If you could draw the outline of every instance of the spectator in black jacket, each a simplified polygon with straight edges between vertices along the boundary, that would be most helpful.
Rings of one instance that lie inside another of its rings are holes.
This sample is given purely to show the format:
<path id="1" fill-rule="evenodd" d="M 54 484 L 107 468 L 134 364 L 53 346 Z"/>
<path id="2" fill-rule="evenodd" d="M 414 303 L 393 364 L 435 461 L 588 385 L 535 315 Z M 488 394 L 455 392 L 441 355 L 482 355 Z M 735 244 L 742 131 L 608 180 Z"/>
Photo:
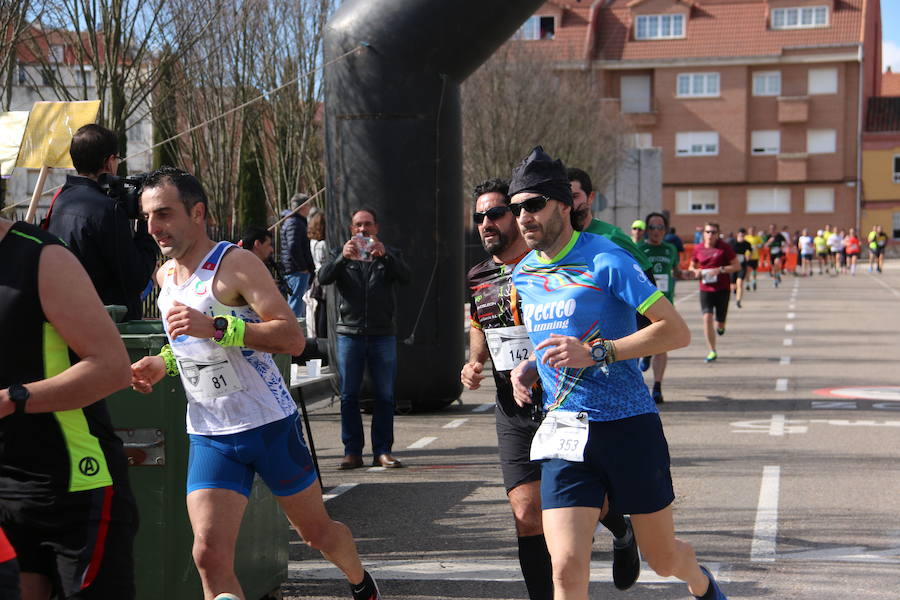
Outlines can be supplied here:
<path id="1" fill-rule="evenodd" d="M 379 228 L 374 209 L 362 208 L 352 214 L 351 237 L 333 258 L 321 266 L 317 276 L 321 285 L 336 284 L 339 295 L 339 317 L 335 329 L 337 340 L 337 358 L 341 381 L 341 412 L 344 455 L 339 469 L 355 469 L 363 466 L 362 455 L 364 436 L 359 406 L 360 392 L 364 371 L 368 364 L 375 395 L 372 420 L 371 443 L 374 457 L 373 465 L 391 468 L 402 467 L 401 462 L 392 456 L 394 400 L 394 388 L 397 358 L 395 285 L 409 283 L 411 272 L 398 249 L 386 246 L 376 238 Z"/>
<path id="2" fill-rule="evenodd" d="M 293 196 L 291 202 L 291 210 L 284 214 L 293 214 L 285 220 L 281 230 L 281 240 L 280 255 L 283 272 L 290 291 L 288 302 L 297 317 L 305 317 L 305 304 L 303 300 L 303 296 L 308 287 L 311 275 L 315 270 L 314 263 L 307 234 L 307 217 L 311 209 L 311 204 L 306 202 L 310 199 L 306 194 L 298 193 Z"/>
<path id="3" fill-rule="evenodd" d="M 77 175 L 68 175 L 65 184 L 53 205 L 48 231 L 63 240 L 75 254 L 83 265 L 103 303 L 107 305 L 115 304 L 127 306 L 126 319 L 140 319 L 142 315 L 141 294 L 147 287 L 157 263 L 157 245 L 147 232 L 146 223 L 140 219 L 134 228 L 126 215 L 125 208 L 107 195 L 98 182 L 101 175 L 116 173 L 120 162 L 115 134 L 102 126 L 90 123 L 77 130 L 71 141 L 70 153 Z"/>

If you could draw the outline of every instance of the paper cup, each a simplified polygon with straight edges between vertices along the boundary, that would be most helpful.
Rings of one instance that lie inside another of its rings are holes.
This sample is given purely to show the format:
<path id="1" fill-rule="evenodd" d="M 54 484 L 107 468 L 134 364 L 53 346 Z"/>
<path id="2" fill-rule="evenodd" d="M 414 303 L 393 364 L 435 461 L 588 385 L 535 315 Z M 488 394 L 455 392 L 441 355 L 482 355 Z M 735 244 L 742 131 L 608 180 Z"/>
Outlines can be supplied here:
<path id="1" fill-rule="evenodd" d="M 307 374 L 308 377 L 319 377 L 321 370 L 322 359 L 312 359 L 307 361 L 306 360 Z"/>

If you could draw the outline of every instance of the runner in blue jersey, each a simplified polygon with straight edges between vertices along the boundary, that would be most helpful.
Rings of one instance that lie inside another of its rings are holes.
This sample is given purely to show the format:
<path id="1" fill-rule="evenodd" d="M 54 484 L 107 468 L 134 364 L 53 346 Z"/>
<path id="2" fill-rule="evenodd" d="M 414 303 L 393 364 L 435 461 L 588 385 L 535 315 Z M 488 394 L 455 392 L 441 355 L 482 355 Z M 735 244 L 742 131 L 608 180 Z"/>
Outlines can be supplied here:
<path id="1" fill-rule="evenodd" d="M 601 237 L 573 231 L 570 219 L 573 201 L 564 166 L 537 146 L 512 173 L 510 208 L 529 247 L 536 251 L 523 258 L 513 273 L 513 282 L 521 298 L 523 322 L 534 346 L 536 360 L 523 361 L 511 373 L 515 401 L 521 405 L 531 402 L 530 389 L 540 375 L 544 392 L 544 407 L 548 412 L 532 443 L 531 459 L 542 461 L 541 494 L 543 528 L 553 563 L 556 598 L 587 599 L 592 531 L 607 497 L 610 509 L 631 515 L 637 543 L 650 567 L 662 576 L 674 576 L 686 582 L 692 595 L 705 600 L 726 600 L 709 571 L 697 563 L 692 546 L 675 538 L 671 504 L 674 499 L 668 450 L 657 409 L 643 381 L 635 359 L 685 346 L 690 342 L 689 329 L 670 303 L 649 281 L 635 261 L 625 252 Z M 652 323 L 639 331 L 636 327 L 635 309 Z"/>

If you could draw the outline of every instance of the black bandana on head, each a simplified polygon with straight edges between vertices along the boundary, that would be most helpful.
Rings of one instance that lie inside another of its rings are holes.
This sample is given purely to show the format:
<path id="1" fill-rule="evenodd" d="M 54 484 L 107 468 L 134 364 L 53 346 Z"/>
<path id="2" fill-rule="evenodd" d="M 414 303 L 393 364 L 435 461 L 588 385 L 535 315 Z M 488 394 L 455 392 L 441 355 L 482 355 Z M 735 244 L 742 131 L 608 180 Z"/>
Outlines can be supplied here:
<path id="1" fill-rule="evenodd" d="M 569 206 L 573 205 L 571 187 L 565 167 L 560 159 L 553 160 L 540 146 L 536 146 L 522 162 L 513 171 L 509 189 L 509 198 L 518 193 L 527 192 L 544 195 L 562 202 Z"/>

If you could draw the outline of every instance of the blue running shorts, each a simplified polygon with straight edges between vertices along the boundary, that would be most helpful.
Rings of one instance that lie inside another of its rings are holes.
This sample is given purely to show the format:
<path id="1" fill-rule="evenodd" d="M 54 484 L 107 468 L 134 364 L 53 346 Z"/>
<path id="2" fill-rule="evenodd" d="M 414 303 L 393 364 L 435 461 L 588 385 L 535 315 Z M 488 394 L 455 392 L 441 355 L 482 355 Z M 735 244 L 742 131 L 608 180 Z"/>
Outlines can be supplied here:
<path id="1" fill-rule="evenodd" d="M 572 462 L 560 459 L 552 459 L 542 463 L 541 492 L 543 509 L 574 507 L 602 507 L 605 495 L 609 497 L 610 509 L 623 514 L 647 514 L 657 512 L 673 502 L 674 494 L 670 471 L 670 458 L 660 419 L 658 413 L 648 413 L 620 420 L 590 422 L 584 462 Z"/>
<path id="2" fill-rule="evenodd" d="M 275 496 L 289 496 L 304 490 L 318 478 L 310 454 L 303 438 L 298 413 L 288 417 L 250 430 L 233 434 L 213 436 L 189 434 L 190 448 L 187 479 L 187 493 L 200 489 L 229 489 L 249 497 L 253 482 L 254 474 L 258 473 Z"/>

